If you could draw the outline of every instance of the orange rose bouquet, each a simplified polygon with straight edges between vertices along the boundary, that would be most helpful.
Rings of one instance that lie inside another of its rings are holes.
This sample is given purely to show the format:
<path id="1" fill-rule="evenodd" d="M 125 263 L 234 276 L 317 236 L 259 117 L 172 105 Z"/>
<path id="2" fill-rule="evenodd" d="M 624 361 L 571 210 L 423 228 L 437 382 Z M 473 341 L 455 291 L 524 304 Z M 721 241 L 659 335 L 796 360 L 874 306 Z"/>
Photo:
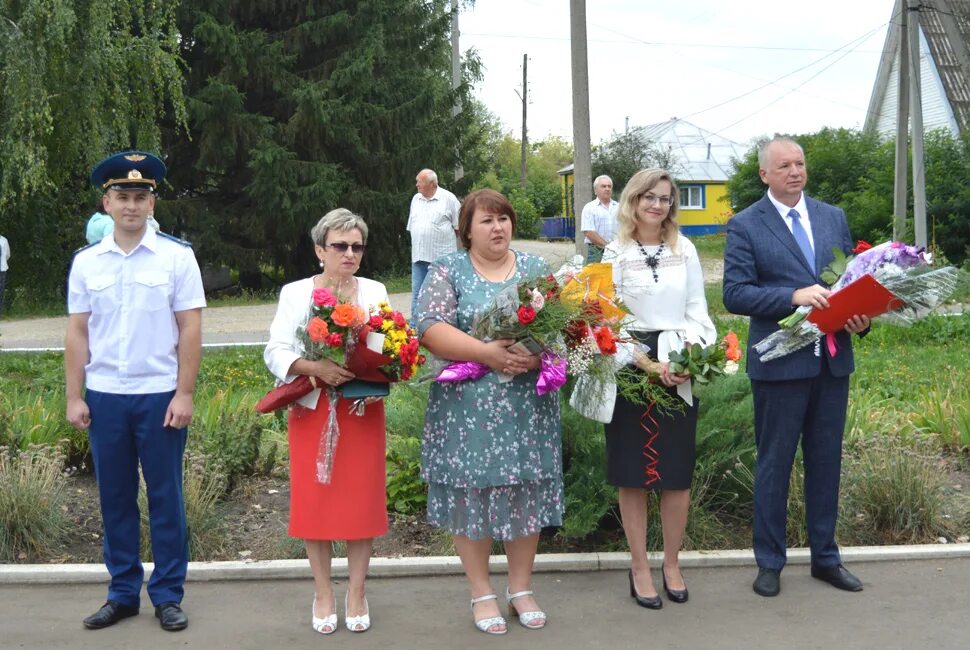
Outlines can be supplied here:
<path id="1" fill-rule="evenodd" d="M 297 329 L 296 335 L 305 348 L 305 359 L 314 360 L 329 359 L 340 365 L 345 365 L 349 349 L 352 349 L 356 342 L 356 333 L 366 322 L 366 314 L 362 308 L 350 303 L 341 303 L 329 289 L 316 287 L 313 291 L 309 317 L 306 325 Z"/>

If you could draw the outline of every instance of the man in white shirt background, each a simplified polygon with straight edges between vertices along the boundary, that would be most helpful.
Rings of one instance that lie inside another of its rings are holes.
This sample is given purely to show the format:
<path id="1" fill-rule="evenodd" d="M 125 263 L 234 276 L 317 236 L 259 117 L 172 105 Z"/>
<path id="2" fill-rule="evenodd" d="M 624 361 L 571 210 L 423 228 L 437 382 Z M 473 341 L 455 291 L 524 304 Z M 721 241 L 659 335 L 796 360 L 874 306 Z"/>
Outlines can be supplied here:
<path id="1" fill-rule="evenodd" d="M 6 276 L 8 269 L 8 261 L 10 257 L 10 248 L 8 240 L 2 235 L 0 235 L 0 315 L 2 315 L 3 310 Z"/>
<path id="2" fill-rule="evenodd" d="M 610 177 L 605 175 L 600 175 L 594 180 L 593 187 L 596 198 L 585 205 L 581 214 L 581 228 L 584 234 L 587 247 L 586 264 L 601 261 L 604 248 L 616 237 L 618 202 L 612 199 L 613 183 Z"/>
<path id="3" fill-rule="evenodd" d="M 460 203 L 453 193 L 438 186 L 438 177 L 432 169 L 423 169 L 417 174 L 416 181 L 417 194 L 412 198 L 407 228 L 411 235 L 412 253 L 412 294 L 411 317 L 412 326 L 416 326 L 415 318 L 417 295 L 426 276 L 431 262 L 442 256 L 457 250 L 457 234 Z"/>

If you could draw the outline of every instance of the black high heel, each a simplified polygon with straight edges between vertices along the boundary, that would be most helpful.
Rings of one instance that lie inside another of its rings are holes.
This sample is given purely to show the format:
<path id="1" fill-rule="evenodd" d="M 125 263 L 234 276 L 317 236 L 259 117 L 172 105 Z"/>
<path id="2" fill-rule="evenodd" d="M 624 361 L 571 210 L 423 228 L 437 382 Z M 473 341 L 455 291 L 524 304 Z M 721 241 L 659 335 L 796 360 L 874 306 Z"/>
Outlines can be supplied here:
<path id="1" fill-rule="evenodd" d="M 632 572 L 632 568 L 628 574 L 630 586 L 630 594 L 639 606 L 650 609 L 661 609 L 663 605 L 662 601 L 659 595 L 651 597 L 643 597 L 637 593 Z"/>
<path id="2" fill-rule="evenodd" d="M 682 590 L 673 590 L 668 587 L 666 577 L 665 569 L 662 565 L 663 583 L 663 587 L 669 600 L 676 603 L 687 603 L 689 595 L 686 587 Z"/>

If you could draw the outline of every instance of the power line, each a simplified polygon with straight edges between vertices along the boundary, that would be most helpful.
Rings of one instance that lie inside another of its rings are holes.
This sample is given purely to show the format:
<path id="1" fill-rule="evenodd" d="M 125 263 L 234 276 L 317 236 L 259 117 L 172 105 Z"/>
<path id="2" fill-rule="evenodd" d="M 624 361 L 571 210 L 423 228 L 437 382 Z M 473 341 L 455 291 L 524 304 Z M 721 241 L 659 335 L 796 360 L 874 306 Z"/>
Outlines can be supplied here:
<path id="1" fill-rule="evenodd" d="M 629 43 L 654 47 L 681 47 L 705 49 L 729 49 L 797 52 L 820 52 L 835 53 L 842 49 L 833 50 L 824 48 L 764 46 L 752 45 L 739 45 L 700 43 L 680 43 L 653 41 L 645 41 L 599 25 L 595 26 L 611 31 L 628 39 Z M 527 34 L 507 34 L 483 32 L 462 32 L 462 36 L 471 36 L 495 38 L 523 39 L 545 41 L 569 41 L 569 37 L 555 36 L 543 36 Z M 587 39 L 593 43 L 616 44 L 617 40 L 609 39 Z M 857 53 L 872 53 L 876 50 L 858 50 Z"/>
<path id="2" fill-rule="evenodd" d="M 698 111 L 686 115 L 686 117 L 691 117 L 716 109 L 771 86 L 786 78 L 803 71 L 822 62 L 833 54 L 841 51 L 854 43 L 860 44 L 866 40 L 879 30 L 886 26 L 886 23 L 883 24 L 861 36 L 853 39 L 833 52 L 780 76 L 775 79 L 741 94 Z M 789 94 L 797 90 L 805 85 L 806 81 L 792 89 L 789 89 Z M 854 47 L 842 55 L 835 62 L 839 61 L 853 51 Z M 829 68 L 832 64 L 822 69 L 823 71 Z"/>

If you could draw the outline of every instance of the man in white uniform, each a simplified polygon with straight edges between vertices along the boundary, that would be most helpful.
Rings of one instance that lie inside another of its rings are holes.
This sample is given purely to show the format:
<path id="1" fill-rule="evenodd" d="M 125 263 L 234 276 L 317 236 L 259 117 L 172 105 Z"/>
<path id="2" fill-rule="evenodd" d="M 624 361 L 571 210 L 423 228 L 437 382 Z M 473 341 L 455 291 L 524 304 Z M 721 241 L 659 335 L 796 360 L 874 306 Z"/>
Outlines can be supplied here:
<path id="1" fill-rule="evenodd" d="M 8 269 L 8 261 L 10 257 L 10 249 L 8 241 L 4 236 L 0 235 L 0 314 L 1 316 L 3 311 L 6 276 Z"/>
<path id="2" fill-rule="evenodd" d="M 114 221 L 114 232 L 75 254 L 68 281 L 68 325 L 65 356 L 67 418 L 76 429 L 88 431 L 99 493 L 104 532 L 104 559 L 111 577 L 106 604 L 83 622 L 88 629 L 102 629 L 138 613 L 144 572 L 140 559 L 140 516 L 137 501 L 140 465 L 146 484 L 154 568 L 147 589 L 163 630 L 183 630 L 189 622 L 180 606 L 188 561 L 188 538 L 182 488 L 182 466 L 188 426 L 193 414 L 193 395 L 201 357 L 201 311 L 205 303 L 199 267 L 189 244 L 147 226 L 155 205 L 155 190 L 167 171 L 163 162 L 152 154 L 128 150 L 105 159 L 92 171 L 91 182 L 104 190 L 104 208 Z"/>

